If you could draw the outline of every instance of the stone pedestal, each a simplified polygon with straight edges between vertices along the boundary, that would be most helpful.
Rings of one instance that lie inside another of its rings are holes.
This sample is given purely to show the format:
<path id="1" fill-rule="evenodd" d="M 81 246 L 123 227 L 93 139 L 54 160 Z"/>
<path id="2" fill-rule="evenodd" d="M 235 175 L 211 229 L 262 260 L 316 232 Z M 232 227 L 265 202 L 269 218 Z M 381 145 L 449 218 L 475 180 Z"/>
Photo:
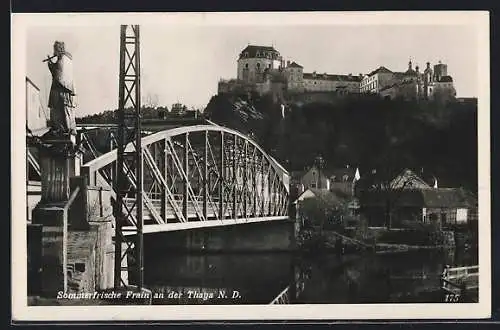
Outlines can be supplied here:
<path id="1" fill-rule="evenodd" d="M 70 141 L 60 141 L 54 142 L 46 141 L 49 143 L 47 147 L 41 147 L 39 151 L 40 159 L 42 194 L 41 201 L 45 203 L 67 201 L 71 193 L 70 186 L 70 178 L 80 174 L 81 154 L 75 153 L 72 149 L 72 145 Z"/>
<path id="2" fill-rule="evenodd" d="M 42 292 L 49 297 L 56 295 L 58 291 L 67 291 L 68 280 L 67 267 L 68 214 L 69 210 L 65 207 L 71 193 L 70 179 L 79 173 L 80 156 L 74 152 L 71 141 L 61 140 L 54 141 L 44 140 L 39 150 L 41 175 L 41 200 L 33 210 L 32 219 L 33 224 L 42 226 L 41 233 L 42 239 L 41 263 L 42 267 L 41 280 Z"/>

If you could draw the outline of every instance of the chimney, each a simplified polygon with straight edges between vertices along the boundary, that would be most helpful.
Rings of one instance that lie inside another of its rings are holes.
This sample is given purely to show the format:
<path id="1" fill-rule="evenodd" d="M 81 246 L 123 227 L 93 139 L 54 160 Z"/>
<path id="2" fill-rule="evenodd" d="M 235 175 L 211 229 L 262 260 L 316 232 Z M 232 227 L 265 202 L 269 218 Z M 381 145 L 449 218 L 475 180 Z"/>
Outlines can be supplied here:
<path id="1" fill-rule="evenodd" d="M 291 62 L 289 61 L 291 60 L 287 60 L 286 64 L 287 62 L 287 67 L 289 67 Z"/>

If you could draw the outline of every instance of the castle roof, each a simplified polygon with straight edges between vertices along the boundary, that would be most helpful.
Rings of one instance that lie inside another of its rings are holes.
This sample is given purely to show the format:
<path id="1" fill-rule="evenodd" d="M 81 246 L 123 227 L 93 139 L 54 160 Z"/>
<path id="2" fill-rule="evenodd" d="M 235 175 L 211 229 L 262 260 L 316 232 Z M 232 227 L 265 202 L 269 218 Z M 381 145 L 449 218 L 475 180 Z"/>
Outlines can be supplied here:
<path id="1" fill-rule="evenodd" d="M 415 76 L 419 74 L 414 70 L 412 69 L 408 69 L 404 74 L 407 76 Z"/>
<path id="2" fill-rule="evenodd" d="M 286 67 L 298 68 L 302 68 L 304 67 L 298 64 L 294 61 L 295 62 L 293 62 L 289 65 Z"/>
<path id="3" fill-rule="evenodd" d="M 373 71 L 368 74 L 368 76 L 371 76 L 378 73 L 392 73 L 392 71 L 383 66 L 380 66 L 380 67 Z"/>
<path id="4" fill-rule="evenodd" d="M 245 53 L 248 53 L 247 57 L 252 58 L 258 57 L 257 53 L 264 55 L 261 53 L 268 52 L 272 53 L 276 56 L 275 57 L 279 56 L 279 52 L 273 47 L 267 46 L 251 45 L 249 45 L 243 49 L 240 54 L 240 58 L 242 58 Z M 264 57 L 266 56 L 262 56 L 260 57 Z"/>
<path id="5" fill-rule="evenodd" d="M 339 81 L 343 81 L 360 82 L 362 79 L 362 77 L 353 75 L 344 75 L 332 74 L 310 73 L 304 73 L 303 76 L 304 79 L 319 80 Z"/>

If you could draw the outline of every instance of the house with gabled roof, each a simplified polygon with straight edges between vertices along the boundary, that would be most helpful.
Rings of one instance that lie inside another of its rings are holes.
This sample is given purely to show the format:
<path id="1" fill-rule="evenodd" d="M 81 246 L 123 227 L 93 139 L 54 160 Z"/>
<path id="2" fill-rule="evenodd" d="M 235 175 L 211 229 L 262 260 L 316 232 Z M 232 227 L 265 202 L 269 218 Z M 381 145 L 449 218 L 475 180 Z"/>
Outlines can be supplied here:
<path id="1" fill-rule="evenodd" d="M 409 169 L 405 169 L 389 183 L 389 187 L 379 187 L 365 190 L 359 196 L 361 212 L 367 219 L 370 227 L 386 227 L 388 220 L 388 211 L 391 215 L 391 227 L 404 227 L 419 224 L 433 224 L 440 228 L 456 225 L 472 223 L 477 220 L 477 197 L 463 188 L 438 188 L 437 179 L 432 177 L 433 184 L 429 184 L 430 179 L 424 180 Z"/>

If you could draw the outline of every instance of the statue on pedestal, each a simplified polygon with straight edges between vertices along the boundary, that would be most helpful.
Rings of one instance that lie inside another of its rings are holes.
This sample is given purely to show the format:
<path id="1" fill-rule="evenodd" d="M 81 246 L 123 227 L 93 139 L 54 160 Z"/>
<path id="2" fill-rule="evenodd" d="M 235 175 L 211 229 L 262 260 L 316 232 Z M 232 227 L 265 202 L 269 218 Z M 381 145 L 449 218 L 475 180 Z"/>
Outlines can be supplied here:
<path id="1" fill-rule="evenodd" d="M 76 96 L 73 79 L 72 56 L 65 49 L 64 42 L 55 41 L 53 48 L 54 52 L 53 56 L 49 56 L 42 62 L 48 62 L 47 64 L 52 76 L 52 83 L 48 103 L 50 111 L 49 131 L 40 138 L 33 138 L 32 142 L 38 146 L 42 188 L 42 200 L 47 203 L 68 200 L 70 192 L 70 178 L 79 175 L 79 167 L 81 163 L 81 145 L 76 145 L 76 138 L 77 132 L 76 128 L 75 111 L 76 106 L 75 97 Z"/>
<path id="2" fill-rule="evenodd" d="M 45 137 L 70 140 L 74 146 L 76 139 L 76 127 L 75 114 L 76 102 L 73 78 L 72 55 L 66 51 L 64 42 L 59 41 L 55 41 L 53 48 L 54 52 L 53 56 L 48 56 L 46 60 L 50 71 L 52 75 L 52 83 L 49 97 L 48 106 L 50 109 L 50 130 Z"/>

